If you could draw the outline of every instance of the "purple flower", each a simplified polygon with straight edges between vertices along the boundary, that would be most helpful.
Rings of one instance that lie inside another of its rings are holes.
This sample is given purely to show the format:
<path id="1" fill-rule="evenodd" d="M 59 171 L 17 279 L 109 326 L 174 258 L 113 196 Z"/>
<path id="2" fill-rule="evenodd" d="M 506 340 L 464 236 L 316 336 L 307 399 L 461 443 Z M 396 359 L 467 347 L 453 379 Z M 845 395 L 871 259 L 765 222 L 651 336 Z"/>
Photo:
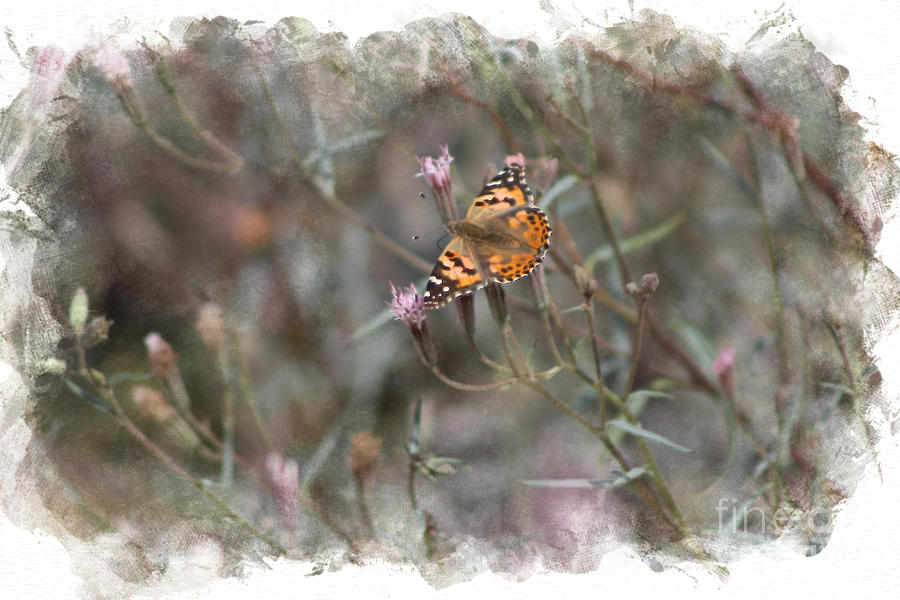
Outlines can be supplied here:
<path id="1" fill-rule="evenodd" d="M 450 164 L 453 159 L 446 144 L 441 147 L 442 155 L 437 158 L 430 157 L 418 158 L 421 170 L 416 176 L 424 177 L 426 182 L 432 190 L 438 209 L 445 224 L 458 220 L 458 211 L 453 193 L 450 175 Z"/>
<path id="2" fill-rule="evenodd" d="M 409 325 L 421 329 L 425 316 L 424 302 L 421 296 L 417 292 L 414 284 L 412 282 L 405 292 L 402 288 L 398 290 L 391 281 L 390 283 L 393 299 L 389 304 L 392 314 L 395 319 L 403 321 Z"/>
<path id="3" fill-rule="evenodd" d="M 395 319 L 403 321 L 407 326 L 413 338 L 416 347 L 425 363 L 429 365 L 435 365 L 436 355 L 428 331 L 425 320 L 425 310 L 423 298 L 417 292 L 414 284 L 410 284 L 408 288 L 397 289 L 391 281 L 390 285 L 394 299 L 388 303 Z"/>
<path id="4" fill-rule="evenodd" d="M 423 158 L 418 157 L 421 170 L 417 176 L 423 176 L 430 187 L 435 188 L 449 187 L 450 183 L 450 174 L 449 172 L 450 164 L 454 159 L 449 154 L 448 144 L 440 147 L 442 152 L 441 156 L 436 159 L 429 156 Z"/>

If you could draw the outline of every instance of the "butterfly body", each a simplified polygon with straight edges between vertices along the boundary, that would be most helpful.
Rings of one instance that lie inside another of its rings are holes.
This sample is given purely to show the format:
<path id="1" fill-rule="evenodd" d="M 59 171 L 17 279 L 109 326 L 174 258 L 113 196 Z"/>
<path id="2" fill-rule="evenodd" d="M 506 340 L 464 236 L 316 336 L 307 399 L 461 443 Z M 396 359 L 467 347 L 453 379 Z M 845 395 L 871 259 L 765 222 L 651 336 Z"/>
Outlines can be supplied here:
<path id="1" fill-rule="evenodd" d="M 490 282 L 507 283 L 528 275 L 542 259 L 549 247 L 550 226 L 546 215 L 534 205 L 533 197 L 524 176 L 524 168 L 517 164 L 510 164 L 489 182 L 473 202 L 464 219 L 450 223 L 446 226 L 454 236 L 441 254 L 426 286 L 424 301 L 426 308 L 439 308 L 460 295 L 474 292 Z"/>

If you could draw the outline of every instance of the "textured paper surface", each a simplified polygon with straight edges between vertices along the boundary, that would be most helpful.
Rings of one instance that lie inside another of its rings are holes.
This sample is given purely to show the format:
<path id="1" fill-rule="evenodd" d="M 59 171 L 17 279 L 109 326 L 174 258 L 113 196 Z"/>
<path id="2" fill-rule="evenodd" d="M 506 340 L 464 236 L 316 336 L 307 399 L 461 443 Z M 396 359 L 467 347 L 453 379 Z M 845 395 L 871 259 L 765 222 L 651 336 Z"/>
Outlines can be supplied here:
<path id="1" fill-rule="evenodd" d="M 498 576 L 484 575 L 439 593 L 451 597 L 487 593 L 503 593 L 539 597 L 550 594 L 619 593 L 649 597 L 669 592 L 712 596 L 716 592 L 768 595 L 797 593 L 833 595 L 845 586 L 848 593 L 864 589 L 888 591 L 893 581 L 888 559 L 897 551 L 898 521 L 892 516 L 898 495 L 898 452 L 889 438 L 879 448 L 884 470 L 884 485 L 871 472 L 837 517 L 835 532 L 825 551 L 813 558 L 802 558 L 775 547 L 731 566 L 732 577 L 724 584 L 691 564 L 656 575 L 625 549 L 605 555 L 598 571 L 587 575 L 538 574 L 523 584 L 514 584 Z M 900 126 L 897 121 L 897 43 L 891 25 L 897 22 L 897 10 L 888 3 L 872 4 L 878 9 L 862 15 L 857 6 L 840 5 L 827 8 L 816 2 L 789 5 L 807 37 L 835 62 L 850 68 L 850 87 L 846 100 L 873 123 L 870 136 L 889 151 L 900 147 Z M 35 3 L 4 16 L 4 26 L 14 33 L 20 47 L 53 43 L 78 47 L 88 29 L 100 32 L 123 13 L 148 28 L 160 27 L 183 12 L 272 21 L 285 14 L 302 12 L 295 5 L 270 6 L 260 10 L 218 3 L 191 10 L 180 4 L 164 7 L 106 5 L 101 11 L 77 12 L 62 3 Z M 241 581 L 220 581 L 201 591 L 177 593 L 174 597 L 198 598 L 241 597 L 282 593 L 345 594 L 368 593 L 377 597 L 418 597 L 436 593 L 413 572 L 390 566 L 350 567 L 314 578 L 302 577 L 311 567 L 280 561 L 270 570 L 259 570 Z M 52 536 L 40 532 L 33 536 L 2 519 L 0 579 L 4 589 L 16 590 L 12 597 L 73 597 L 79 594 L 79 580 L 71 570 L 69 556 Z M 499 17 L 494 33 L 500 35 L 545 34 L 546 15 L 534 7 L 497 14 L 497 8 L 465 3 L 449 6 L 439 4 L 393 5 L 368 15 L 355 7 L 338 3 L 328 7 L 309 7 L 302 10 L 322 30 L 342 30 L 352 39 L 371 30 L 399 28 L 411 18 L 454 10 L 468 14 L 486 24 Z M 778 7 L 759 3 L 744 4 L 738 9 L 719 9 L 700 3 L 681 3 L 653 6 L 685 23 L 739 45 L 759 26 L 761 11 Z M 894 367 L 899 359 L 896 315 L 887 315 L 884 329 L 870 332 L 872 339 L 882 338 L 873 353 L 881 357 L 886 390 L 900 390 Z M 3 78 L 0 100 L 4 105 L 27 84 L 27 75 L 7 53 L 0 53 Z M 3 440 L 3 477 L 14 477 L 18 451 L 28 438 L 25 426 L 9 428 Z M 887 222 L 879 249 L 887 266 L 900 269 L 896 220 Z M 22 388 L 15 374 L 4 365 L 0 371 L 4 401 L 4 420 L 9 403 L 22 402 Z M 27 251 L 0 256 L 4 270 L 23 279 L 32 267 Z M 22 301 L 14 288 L 3 290 L 4 306 Z M 39 528 L 44 516 L 36 507 L 32 527 Z M 625 16 L 630 9 L 626 2 L 611 7 Z M 45 331 L 36 333 L 54 339 L 49 319 Z M 165 597 L 166 590 L 159 590 L 153 597 Z M 635 11 L 646 6 L 634 2 Z M 571 7 L 559 5 L 567 14 Z"/>

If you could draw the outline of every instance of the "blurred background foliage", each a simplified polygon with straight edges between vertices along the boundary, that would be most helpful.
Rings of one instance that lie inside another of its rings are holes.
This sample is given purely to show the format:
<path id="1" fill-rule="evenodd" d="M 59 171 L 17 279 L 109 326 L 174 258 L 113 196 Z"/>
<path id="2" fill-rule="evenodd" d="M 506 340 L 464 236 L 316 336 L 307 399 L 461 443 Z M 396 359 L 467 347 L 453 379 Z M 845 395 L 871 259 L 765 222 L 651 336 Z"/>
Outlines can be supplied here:
<path id="1" fill-rule="evenodd" d="M 727 558 L 730 548 L 791 533 L 801 552 L 816 553 L 828 540 L 831 508 L 852 490 L 873 445 L 862 416 L 877 397 L 879 374 L 863 344 L 889 274 L 871 257 L 895 168 L 886 152 L 865 143 L 858 118 L 839 96 L 847 73 L 795 34 L 733 56 L 714 39 L 678 30 L 667 16 L 647 12 L 594 37 L 567 36 L 552 46 L 498 38 L 460 14 L 413 22 L 401 31 L 376 33 L 349 47 L 341 34 L 321 34 L 302 18 L 285 19 L 271 27 L 221 18 L 174 21 L 168 38 L 156 34 L 134 48 L 93 47 L 63 61 L 50 109 L 35 105 L 33 85 L 4 114 L 2 151 L 11 183 L 32 210 L 16 226 L 39 239 L 31 284 L 62 328 L 56 351 L 70 375 L 39 374 L 42 359 L 29 349 L 29 313 L 22 312 L 12 336 L 34 385 L 32 459 L 45 504 L 61 518 L 58 526 L 83 539 L 112 539 L 106 560 L 121 581 L 139 584 L 202 539 L 218 574 L 235 573 L 242 557 L 276 552 L 180 478 L 106 408 L 91 407 L 90 378 L 120 376 L 113 387 L 124 414 L 172 459 L 284 551 L 307 557 L 339 556 L 349 548 L 419 564 L 425 573 L 470 574 L 487 567 L 527 578 L 535 564 L 567 571 L 591 570 L 606 547 L 631 540 L 651 552 L 674 540 L 630 486 L 583 490 L 584 481 L 615 479 L 618 467 L 597 439 L 539 395 L 519 385 L 483 393 L 454 390 L 435 378 L 420 362 L 406 328 L 388 320 L 389 282 L 422 284 L 439 251 L 443 230 L 416 161 L 447 143 L 461 211 L 508 154 L 523 153 L 538 202 L 550 215 L 554 236 L 544 275 L 584 370 L 594 373 L 574 265 L 581 264 L 603 292 L 595 318 L 605 384 L 621 394 L 632 360 L 636 309 L 596 208 L 593 184 L 635 279 L 655 271 L 660 286 L 647 302 L 646 330 L 633 386 L 672 394 L 644 398 L 637 410 L 643 427 L 693 451 L 650 445 L 688 527 L 714 559 Z M 495 375 L 472 355 L 452 304 L 426 317 L 442 370 L 461 382 L 486 383 Z M 505 287 L 515 334 L 537 369 L 553 365 L 529 277 Z M 86 362 L 99 373 L 81 379 L 69 308 L 78 287 L 86 290 L 91 316 L 112 320 L 108 341 L 86 349 Z M 413 510 L 407 492 L 414 407 L 421 399 L 421 455 L 439 454 L 444 476 L 416 481 L 420 512 Z M 545 385 L 589 421 L 597 422 L 601 404 L 593 387 L 565 372 Z M 155 331 L 173 348 L 193 424 L 164 408 L 178 405 L 178 385 L 148 359 L 146 336 Z M 499 335 L 480 291 L 475 299 L 477 341 L 484 354 L 501 359 Z M 302 503 L 295 515 L 278 490 L 278 472 L 290 488 L 291 460 L 297 460 Z M 205 309 L 222 318 L 225 341 L 209 346 L 195 324 Z M 233 482 L 222 482 L 223 446 L 238 457 Z M 634 465 L 642 463 L 633 435 L 615 438 Z M 789 528 L 774 524 L 772 516 L 782 506 L 801 516 Z M 48 49 L 34 49 L 25 58 L 40 66 Z M 549 487 L 555 479 L 575 480 L 569 487 Z"/>

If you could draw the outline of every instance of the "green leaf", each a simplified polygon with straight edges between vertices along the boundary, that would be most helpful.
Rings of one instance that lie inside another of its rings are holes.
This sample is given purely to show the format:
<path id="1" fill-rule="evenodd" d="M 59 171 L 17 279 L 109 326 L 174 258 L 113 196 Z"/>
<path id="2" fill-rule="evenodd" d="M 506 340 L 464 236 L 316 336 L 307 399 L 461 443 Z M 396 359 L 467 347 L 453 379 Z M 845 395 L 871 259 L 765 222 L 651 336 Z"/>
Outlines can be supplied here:
<path id="1" fill-rule="evenodd" d="M 673 395 L 668 393 L 651 390 L 638 390 L 629 394 L 625 401 L 627 403 L 633 399 L 650 399 L 654 398 L 667 399 L 674 399 Z"/>
<path id="2" fill-rule="evenodd" d="M 414 417 L 413 428 L 410 441 L 407 448 L 408 453 L 412 456 L 418 455 L 419 449 L 419 441 L 421 417 L 422 401 L 421 394 L 417 400 L 414 413 Z"/>
<path id="3" fill-rule="evenodd" d="M 437 456 L 433 455 L 428 457 L 427 459 L 418 463 L 418 470 L 427 478 L 432 481 L 439 476 L 447 476 L 455 474 L 457 467 L 464 464 L 462 460 L 449 457 Z"/>
<path id="4" fill-rule="evenodd" d="M 346 137 L 330 145 L 327 152 L 334 154 L 348 150 L 360 145 L 362 145 L 378 139 L 384 136 L 385 132 L 379 129 L 373 129 L 361 132 L 357 134 Z"/>
<path id="5" fill-rule="evenodd" d="M 700 142 L 700 147 L 711 160 L 714 165 L 725 173 L 742 192 L 750 199 L 756 199 L 756 194 L 749 184 L 747 180 L 736 168 L 728 156 L 722 153 L 716 145 L 704 136 L 697 136 Z"/>
<path id="6" fill-rule="evenodd" d="M 608 486 L 607 480 L 593 479 L 545 479 L 543 480 L 522 480 L 523 484 L 528 486 L 545 488 L 588 489 L 601 489 Z"/>
<path id="7" fill-rule="evenodd" d="M 113 414 L 113 411 L 101 400 L 74 382 L 67 378 L 64 378 L 64 382 L 70 391 L 77 396 L 87 401 L 91 404 L 109 414 Z"/>
<path id="8" fill-rule="evenodd" d="M 584 478 L 576 479 L 552 479 L 530 480 L 522 480 L 522 484 L 533 487 L 573 489 L 611 489 L 623 486 L 644 475 L 646 471 L 646 467 L 641 466 L 633 468 L 626 473 L 616 472 L 620 475 L 615 479 L 588 479 Z"/>
<path id="9" fill-rule="evenodd" d="M 653 244 L 663 239 L 680 226 L 686 219 L 685 211 L 679 211 L 656 226 L 648 230 L 629 237 L 621 241 L 620 246 L 624 255 L 634 251 Z M 611 261 L 614 257 L 614 251 L 611 245 L 607 244 L 599 247 L 590 254 L 584 262 L 586 269 L 590 274 L 598 263 Z"/>
<path id="10" fill-rule="evenodd" d="M 703 332 L 694 326 L 686 322 L 681 321 L 677 321 L 670 325 L 671 329 L 678 332 L 685 341 L 691 354 L 694 359 L 701 363 L 701 366 L 710 367 L 715 360 L 717 353 Z"/>
<path id="11" fill-rule="evenodd" d="M 70 303 L 69 312 L 69 322 L 77 335 L 81 335 L 84 329 L 87 319 L 89 311 L 89 304 L 88 297 L 84 288 L 78 288 Z"/>
<path id="12" fill-rule="evenodd" d="M 725 398 L 721 405 L 726 426 L 728 451 L 725 463 L 720 472 L 699 494 L 702 495 L 708 492 L 722 480 L 728 471 L 737 455 L 737 421 L 734 404 L 733 400 Z"/>
<path id="13" fill-rule="evenodd" d="M 681 452 L 690 453 L 694 451 L 674 442 L 658 434 L 645 429 L 620 420 L 612 420 L 606 426 L 613 426 L 623 430 L 635 436 L 643 438 L 669 447 Z"/>
<path id="14" fill-rule="evenodd" d="M 578 177 L 570 174 L 563 177 L 554 182 L 542 197 L 540 202 L 541 208 L 549 208 L 556 199 L 573 188 L 578 181 Z"/>
<path id="15" fill-rule="evenodd" d="M 606 487 L 610 489 L 621 487 L 631 482 L 644 475 L 647 470 L 644 466 L 631 468 L 627 473 L 618 472 L 620 476 L 616 479 L 611 481 Z"/>
<path id="16" fill-rule="evenodd" d="M 135 381 L 146 381 L 154 379 L 154 375 L 147 373 L 120 372 L 110 376 L 108 379 L 108 383 L 113 386 L 123 383 Z"/>

